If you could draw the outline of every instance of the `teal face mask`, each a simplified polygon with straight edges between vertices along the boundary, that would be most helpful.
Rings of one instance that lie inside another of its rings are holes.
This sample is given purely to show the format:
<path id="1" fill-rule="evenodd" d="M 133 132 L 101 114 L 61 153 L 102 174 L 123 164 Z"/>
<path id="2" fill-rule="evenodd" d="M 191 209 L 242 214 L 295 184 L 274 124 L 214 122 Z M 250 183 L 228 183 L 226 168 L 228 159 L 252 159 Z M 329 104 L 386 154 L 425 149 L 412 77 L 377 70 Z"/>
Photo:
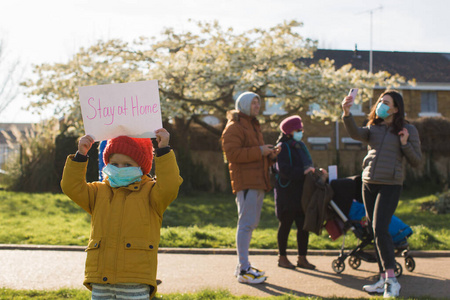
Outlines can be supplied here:
<path id="1" fill-rule="evenodd" d="M 122 187 L 127 186 L 135 182 L 141 181 L 141 176 L 143 176 L 143 173 L 140 167 L 128 167 L 120 168 L 109 164 L 103 169 L 103 173 L 108 176 L 108 180 L 111 186 L 115 188 L 118 187 Z"/>
<path id="2" fill-rule="evenodd" d="M 294 132 L 293 135 L 293 139 L 298 142 L 300 142 L 302 139 L 303 135 L 303 131 L 297 131 L 299 132 Z"/>
<path id="3" fill-rule="evenodd" d="M 390 116 L 390 113 L 389 115 L 388 111 L 390 108 L 389 106 L 381 102 L 377 105 L 376 111 L 376 115 L 381 118 L 384 119 Z"/>

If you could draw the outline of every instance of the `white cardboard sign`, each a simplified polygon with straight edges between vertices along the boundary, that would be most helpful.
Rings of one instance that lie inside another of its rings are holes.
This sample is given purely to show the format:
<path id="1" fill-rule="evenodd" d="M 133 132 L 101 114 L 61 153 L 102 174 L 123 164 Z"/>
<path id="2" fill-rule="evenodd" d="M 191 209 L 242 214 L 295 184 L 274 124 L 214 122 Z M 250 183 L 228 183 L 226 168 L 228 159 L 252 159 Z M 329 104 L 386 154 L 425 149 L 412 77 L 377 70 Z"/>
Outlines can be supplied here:
<path id="1" fill-rule="evenodd" d="M 331 182 L 332 181 L 338 179 L 337 169 L 337 165 L 329 165 L 328 168 L 328 177 L 330 184 Z"/>
<path id="2" fill-rule="evenodd" d="M 154 131 L 162 127 L 161 109 L 159 95 L 158 84 L 157 80 L 148 81 L 79 87 L 79 95 L 81 108 L 85 131 L 85 134 L 93 136 L 95 141 L 107 140 L 119 136 L 124 135 L 137 138 L 155 138 Z"/>

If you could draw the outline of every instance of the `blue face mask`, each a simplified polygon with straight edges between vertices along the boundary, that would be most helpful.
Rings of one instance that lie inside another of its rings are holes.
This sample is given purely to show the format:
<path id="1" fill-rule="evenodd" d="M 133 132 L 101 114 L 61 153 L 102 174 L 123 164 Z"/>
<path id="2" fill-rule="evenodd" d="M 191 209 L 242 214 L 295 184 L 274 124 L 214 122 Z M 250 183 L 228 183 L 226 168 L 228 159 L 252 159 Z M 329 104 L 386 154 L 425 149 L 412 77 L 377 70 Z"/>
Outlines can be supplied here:
<path id="1" fill-rule="evenodd" d="M 300 142 L 302 139 L 303 135 L 303 131 L 296 131 L 298 132 L 294 132 L 293 135 L 293 139 L 298 142 Z"/>
<path id="2" fill-rule="evenodd" d="M 381 118 L 384 119 L 385 119 L 391 115 L 388 112 L 388 111 L 390 108 L 389 106 L 381 102 L 377 105 L 376 111 L 376 115 Z"/>
<path id="3" fill-rule="evenodd" d="M 103 169 L 103 173 L 108 176 L 108 180 L 111 186 L 115 188 L 118 187 L 122 187 L 127 186 L 135 182 L 141 181 L 141 177 L 143 173 L 140 167 L 128 167 L 120 168 L 109 164 Z"/>

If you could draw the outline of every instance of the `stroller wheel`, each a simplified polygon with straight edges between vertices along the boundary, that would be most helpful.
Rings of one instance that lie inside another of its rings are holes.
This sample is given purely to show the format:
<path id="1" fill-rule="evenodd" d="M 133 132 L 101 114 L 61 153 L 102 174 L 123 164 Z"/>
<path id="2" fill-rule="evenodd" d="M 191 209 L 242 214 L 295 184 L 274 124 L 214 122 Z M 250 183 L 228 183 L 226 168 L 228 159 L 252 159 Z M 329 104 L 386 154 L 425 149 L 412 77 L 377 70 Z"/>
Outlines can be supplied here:
<path id="1" fill-rule="evenodd" d="M 408 271 L 411 272 L 415 269 L 415 260 L 410 256 L 406 256 L 405 259 L 405 266 Z"/>
<path id="2" fill-rule="evenodd" d="M 402 275 L 403 269 L 400 263 L 396 262 L 395 265 L 395 267 L 394 272 L 396 277 L 400 277 Z"/>
<path id="3" fill-rule="evenodd" d="M 349 263 L 350 267 L 354 269 L 358 269 L 361 264 L 361 259 L 355 256 L 351 256 L 349 259 Z"/>
<path id="4" fill-rule="evenodd" d="M 338 259 L 334 259 L 332 263 L 332 268 L 335 272 L 339 274 L 343 272 L 345 268 L 345 262 Z"/>

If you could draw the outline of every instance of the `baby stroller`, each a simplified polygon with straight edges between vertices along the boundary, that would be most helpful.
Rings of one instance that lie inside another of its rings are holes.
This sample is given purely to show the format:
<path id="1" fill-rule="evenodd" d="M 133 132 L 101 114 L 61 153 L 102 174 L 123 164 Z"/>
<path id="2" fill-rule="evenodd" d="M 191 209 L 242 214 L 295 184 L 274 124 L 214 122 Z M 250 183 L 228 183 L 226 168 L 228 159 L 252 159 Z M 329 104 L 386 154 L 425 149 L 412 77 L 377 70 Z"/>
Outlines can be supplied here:
<path id="1" fill-rule="evenodd" d="M 375 253 L 365 252 L 364 248 L 369 245 L 373 245 L 373 236 L 367 222 L 361 193 L 362 185 L 361 176 L 355 176 L 346 178 L 333 180 L 330 184 L 334 192 L 333 200 L 330 201 L 331 217 L 327 222 L 325 227 L 333 241 L 343 234 L 343 241 L 339 257 L 332 262 L 332 269 L 338 274 L 343 272 L 345 268 L 345 261 L 349 256 L 349 264 L 351 268 L 356 269 L 361 265 L 361 261 L 373 263 L 377 262 Z M 404 257 L 405 266 L 408 271 L 412 272 L 415 268 L 415 262 L 413 258 L 409 253 L 409 247 L 407 239 L 412 233 L 412 229 L 397 217 L 393 216 L 389 227 L 389 231 L 393 238 L 396 255 Z M 356 248 L 350 251 L 344 251 L 345 243 L 345 233 L 350 229 L 360 241 Z M 402 265 L 396 261 L 395 273 L 396 277 L 401 276 L 403 271 Z"/>

